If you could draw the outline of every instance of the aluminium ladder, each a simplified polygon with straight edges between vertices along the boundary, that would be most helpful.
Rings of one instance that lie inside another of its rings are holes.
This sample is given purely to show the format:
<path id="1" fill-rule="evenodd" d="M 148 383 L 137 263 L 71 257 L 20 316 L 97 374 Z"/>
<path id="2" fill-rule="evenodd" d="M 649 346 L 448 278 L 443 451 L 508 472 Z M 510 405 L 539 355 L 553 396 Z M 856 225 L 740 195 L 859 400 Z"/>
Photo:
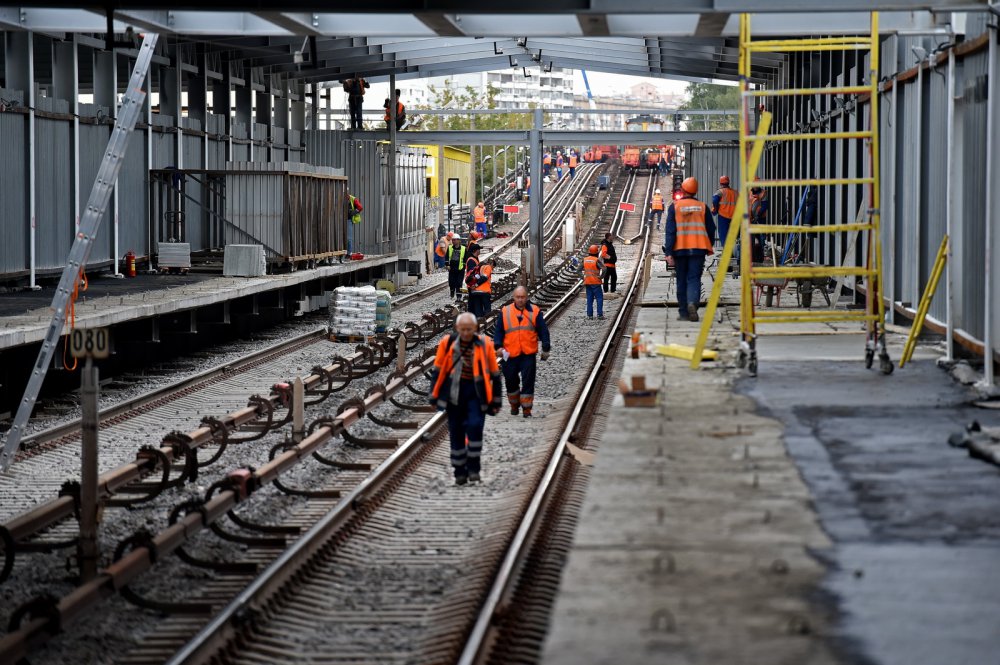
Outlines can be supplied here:
<path id="1" fill-rule="evenodd" d="M 758 325 L 772 323 L 864 322 L 867 333 L 865 356 L 866 367 L 871 367 L 877 350 L 882 373 L 889 374 L 894 370 L 885 345 L 885 307 L 882 295 L 882 268 L 879 198 L 878 67 L 879 54 L 878 13 L 872 11 L 870 35 L 864 36 L 751 40 L 749 14 L 742 14 L 740 20 L 740 83 L 742 108 L 740 125 L 741 199 L 747 202 L 751 187 L 778 188 L 805 186 L 862 185 L 867 202 L 863 222 L 810 226 L 750 223 L 748 205 L 744 206 L 741 227 L 741 341 L 738 366 L 749 365 L 750 375 L 757 375 L 756 341 Z M 753 52 L 845 51 L 869 50 L 869 69 L 866 84 L 814 88 L 748 89 Z M 814 95 L 868 95 L 867 129 L 856 131 L 824 131 L 821 125 L 816 132 L 769 135 L 751 134 L 749 120 L 751 107 L 759 98 Z M 750 148 L 764 141 L 821 140 L 865 141 L 867 149 L 867 172 L 855 177 L 767 179 L 758 178 L 756 168 L 749 168 Z M 806 233 L 867 232 L 866 258 L 862 267 L 778 266 L 752 266 L 751 236 L 772 233 Z M 830 276 L 852 276 L 865 281 L 866 307 L 862 310 L 812 309 L 757 311 L 752 299 L 752 284 L 755 279 L 800 278 L 824 279 Z"/>
<path id="2" fill-rule="evenodd" d="M 113 129 L 86 206 L 81 216 L 79 226 L 51 305 L 53 316 L 10 430 L 0 455 L 0 471 L 7 471 L 19 447 L 23 432 L 32 412 L 54 352 L 63 333 L 67 315 L 67 306 L 89 256 L 121 167 L 129 139 L 139 117 L 146 95 L 142 85 L 148 71 L 158 37 L 155 33 L 146 32 Z"/>

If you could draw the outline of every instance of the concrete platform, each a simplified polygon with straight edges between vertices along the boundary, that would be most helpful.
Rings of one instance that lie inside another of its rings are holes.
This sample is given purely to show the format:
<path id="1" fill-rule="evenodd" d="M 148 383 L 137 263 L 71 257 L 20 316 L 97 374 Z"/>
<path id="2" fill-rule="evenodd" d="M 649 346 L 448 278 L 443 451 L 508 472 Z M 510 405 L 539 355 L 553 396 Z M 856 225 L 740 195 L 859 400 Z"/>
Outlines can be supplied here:
<path id="1" fill-rule="evenodd" d="M 683 360 L 654 357 L 625 360 L 623 376 L 645 374 L 649 386 L 662 388 L 658 408 L 626 408 L 617 396 L 599 448 L 542 659 L 546 664 L 802 664 L 806 663 L 921 664 L 996 662 L 1000 641 L 1000 578 L 991 571 L 1000 557 L 1000 470 L 947 446 L 947 435 L 976 417 L 984 424 L 1000 424 L 1000 414 L 967 406 L 973 396 L 934 365 L 932 347 L 921 347 L 915 362 L 889 376 L 863 369 L 864 337 L 850 325 L 772 326 L 761 329 L 759 377 L 751 380 L 733 366 L 738 310 L 734 308 L 713 329 L 710 345 L 722 351 L 721 361 L 694 373 Z M 692 344 L 699 324 L 677 321 L 677 310 L 645 306 L 638 314 L 637 327 L 647 341 Z M 644 301 L 674 300 L 673 280 L 653 274 Z M 736 302 L 738 282 L 728 279 L 725 299 Z M 890 352 L 896 360 L 903 340 L 893 337 Z"/>
<path id="2" fill-rule="evenodd" d="M 233 278 L 194 274 L 179 276 L 142 275 L 131 279 L 100 278 L 91 282 L 87 291 L 82 293 L 76 304 L 77 327 L 111 326 L 137 320 L 197 309 L 241 298 L 310 284 L 319 280 L 342 277 L 354 273 L 396 264 L 396 255 L 381 255 L 353 261 L 289 273 L 250 278 Z M 43 341 L 51 318 L 50 304 L 56 288 L 48 287 L 39 291 L 26 291 L 0 295 L 0 350 Z"/>

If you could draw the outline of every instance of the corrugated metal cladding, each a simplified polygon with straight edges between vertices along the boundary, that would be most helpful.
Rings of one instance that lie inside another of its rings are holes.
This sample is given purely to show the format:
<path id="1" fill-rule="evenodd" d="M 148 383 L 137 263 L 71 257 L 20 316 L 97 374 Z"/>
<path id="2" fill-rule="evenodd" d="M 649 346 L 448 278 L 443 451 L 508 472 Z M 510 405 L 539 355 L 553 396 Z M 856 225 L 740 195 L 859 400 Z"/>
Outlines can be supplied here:
<path id="1" fill-rule="evenodd" d="M 80 123 L 80 196 L 79 209 L 83 212 L 89 198 L 111 130 L 110 126 L 105 124 L 95 125 Z M 113 200 L 102 219 L 96 242 L 90 252 L 89 264 L 111 259 L 113 247 L 113 227 L 112 222 Z"/>
<path id="2" fill-rule="evenodd" d="M 344 169 L 350 190 L 356 196 L 360 197 L 365 207 L 362 223 L 355 233 L 355 244 L 365 253 L 387 253 L 391 251 L 389 240 L 389 214 L 387 145 L 369 141 L 341 140 L 341 133 L 336 130 L 310 130 L 303 133 L 306 159 L 311 164 Z M 426 158 L 423 151 L 399 146 L 396 155 L 397 179 L 396 183 L 398 223 L 396 230 L 397 253 L 423 259 Z"/>
<path id="3" fill-rule="evenodd" d="M 986 333 L 985 311 L 987 294 L 986 239 L 987 194 L 1000 190 L 1000 167 L 994 167 L 994 183 L 986 183 L 985 164 L 1000 162 L 1000 127 L 994 127 L 995 146 L 986 146 L 988 99 L 988 51 L 985 46 L 956 59 L 955 141 L 949 156 L 947 143 L 948 117 L 947 61 L 900 81 L 898 75 L 913 70 L 920 49 L 932 54 L 943 38 L 912 36 L 890 36 L 882 41 L 879 77 L 894 84 L 880 96 L 880 118 L 883 243 L 886 291 L 896 302 L 915 307 L 928 281 L 937 249 L 946 230 L 947 204 L 945 185 L 950 173 L 956 186 L 953 206 L 953 313 L 955 327 L 982 341 Z M 831 141 L 795 141 L 767 156 L 768 176 L 784 177 L 813 175 L 820 177 L 859 175 L 858 166 L 866 164 L 863 146 L 841 148 Z M 794 57 L 769 85 L 775 86 L 804 81 L 815 87 L 861 82 L 866 68 L 862 61 L 851 56 L 812 54 Z M 856 100 L 820 96 L 800 101 L 781 101 L 775 105 L 775 126 L 781 131 L 801 131 L 800 123 L 829 118 L 824 129 L 848 130 L 860 127 L 868 109 L 862 102 L 854 112 L 840 113 L 838 107 Z M 820 194 L 819 223 L 850 221 L 863 198 L 863 188 L 843 186 Z M 993 303 L 1000 303 L 1000 231 L 993 233 L 993 257 L 989 270 Z M 847 251 L 849 244 L 846 234 L 828 238 L 821 256 L 825 264 L 836 263 Z M 969 13 L 964 42 L 973 42 L 987 30 L 987 14 Z M 943 284 L 931 304 L 930 315 L 941 322 L 948 315 Z M 1000 306 L 994 306 L 991 328 L 995 349 L 1000 339 Z M 703 178 L 698 150 L 692 149 L 688 159 L 690 171 Z M 811 164 L 814 173 L 802 172 Z"/>
<path id="4" fill-rule="evenodd" d="M 75 222 L 73 206 L 72 152 L 66 148 L 71 145 L 71 124 L 66 121 L 38 117 L 36 121 L 36 153 L 35 166 L 36 188 L 36 233 L 39 240 L 36 249 L 36 266 L 41 269 L 55 269 L 63 266 L 75 233 Z"/>
<path id="5" fill-rule="evenodd" d="M 5 164 L 0 170 L 0 227 L 4 238 L 0 245 L 0 274 L 16 274 L 29 270 L 29 230 L 30 222 L 28 218 L 28 157 L 25 138 L 27 134 L 28 116 L 20 113 L 6 112 L 0 114 L 0 141 L 5 153 Z M 0 95 L 7 100 L 11 91 L 0 89 Z"/>
<path id="6" fill-rule="evenodd" d="M 718 188 L 719 178 L 723 175 L 728 175 L 730 179 L 730 186 L 735 189 L 739 189 L 739 148 L 737 143 L 699 143 L 686 144 L 686 175 L 697 177 L 699 184 L 699 198 L 710 204 L 712 196 Z"/>

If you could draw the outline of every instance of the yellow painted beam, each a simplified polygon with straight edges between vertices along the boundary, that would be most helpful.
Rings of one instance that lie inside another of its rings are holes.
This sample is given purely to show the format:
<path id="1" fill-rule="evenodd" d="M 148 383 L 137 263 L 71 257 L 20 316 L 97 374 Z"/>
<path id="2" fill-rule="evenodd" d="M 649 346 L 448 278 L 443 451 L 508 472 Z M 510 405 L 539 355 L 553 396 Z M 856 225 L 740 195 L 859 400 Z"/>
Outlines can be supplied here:
<path id="1" fill-rule="evenodd" d="M 866 230 L 871 230 L 873 225 L 866 223 L 852 223 L 850 224 L 818 225 L 818 226 L 784 225 L 751 224 L 749 230 L 751 234 L 784 233 L 811 233 L 822 232 L 827 233 Z"/>
<path id="2" fill-rule="evenodd" d="M 867 276 L 873 273 L 871 269 L 863 267 L 849 267 L 819 266 L 815 267 L 801 266 L 775 267 L 768 266 L 766 267 L 752 267 L 749 277 L 766 279 L 771 278 L 782 279 L 811 278 L 833 276 Z"/>
<path id="3" fill-rule="evenodd" d="M 743 93 L 743 95 L 753 97 L 782 97 L 799 96 L 822 95 L 846 95 L 871 93 L 872 86 L 837 86 L 835 87 L 808 88 L 768 89 L 759 89 L 749 90 Z"/>

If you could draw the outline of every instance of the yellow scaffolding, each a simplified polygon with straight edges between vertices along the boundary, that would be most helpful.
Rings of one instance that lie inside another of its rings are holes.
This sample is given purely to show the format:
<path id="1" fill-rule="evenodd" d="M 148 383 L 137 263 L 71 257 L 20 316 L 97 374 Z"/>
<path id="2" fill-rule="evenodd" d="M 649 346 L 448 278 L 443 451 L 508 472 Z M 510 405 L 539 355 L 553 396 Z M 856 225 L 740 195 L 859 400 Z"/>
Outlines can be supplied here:
<path id="1" fill-rule="evenodd" d="M 741 297 L 740 301 L 741 341 L 738 363 L 741 367 L 749 365 L 750 375 L 757 375 L 756 343 L 757 325 L 769 323 L 862 322 L 868 331 L 865 355 L 866 368 L 871 366 L 878 350 L 881 370 L 888 375 L 894 368 L 885 347 L 885 314 L 882 293 L 882 264 L 880 235 L 878 97 L 878 12 L 871 12 L 870 35 L 864 36 L 763 40 L 752 41 L 749 14 L 741 14 L 739 67 L 742 108 L 740 118 L 740 193 L 734 218 L 741 220 L 741 224 L 732 226 L 724 246 L 721 265 L 725 266 L 739 235 L 742 249 L 740 253 Z M 751 224 L 749 198 L 751 188 L 816 187 L 832 185 L 864 185 L 868 203 L 863 223 L 847 223 L 818 226 Z M 753 52 L 822 51 L 869 50 L 869 75 L 865 85 L 816 88 L 748 89 Z M 861 131 L 820 131 L 802 134 L 768 135 L 771 116 L 768 112 L 761 113 L 760 126 L 752 132 L 749 120 L 752 106 L 764 97 L 868 94 L 868 129 Z M 855 177 L 766 179 L 757 177 L 760 154 L 766 141 L 799 141 L 803 140 L 863 140 L 867 146 L 868 172 Z M 752 260 L 751 235 L 770 233 L 831 233 L 836 232 L 867 232 L 866 265 L 862 267 L 754 266 Z M 824 279 L 832 276 L 853 276 L 866 280 L 866 306 L 864 310 L 777 310 L 757 312 L 752 299 L 752 286 L 756 279 Z M 726 270 L 719 269 L 691 362 L 693 369 L 698 367 L 721 293 Z"/>

